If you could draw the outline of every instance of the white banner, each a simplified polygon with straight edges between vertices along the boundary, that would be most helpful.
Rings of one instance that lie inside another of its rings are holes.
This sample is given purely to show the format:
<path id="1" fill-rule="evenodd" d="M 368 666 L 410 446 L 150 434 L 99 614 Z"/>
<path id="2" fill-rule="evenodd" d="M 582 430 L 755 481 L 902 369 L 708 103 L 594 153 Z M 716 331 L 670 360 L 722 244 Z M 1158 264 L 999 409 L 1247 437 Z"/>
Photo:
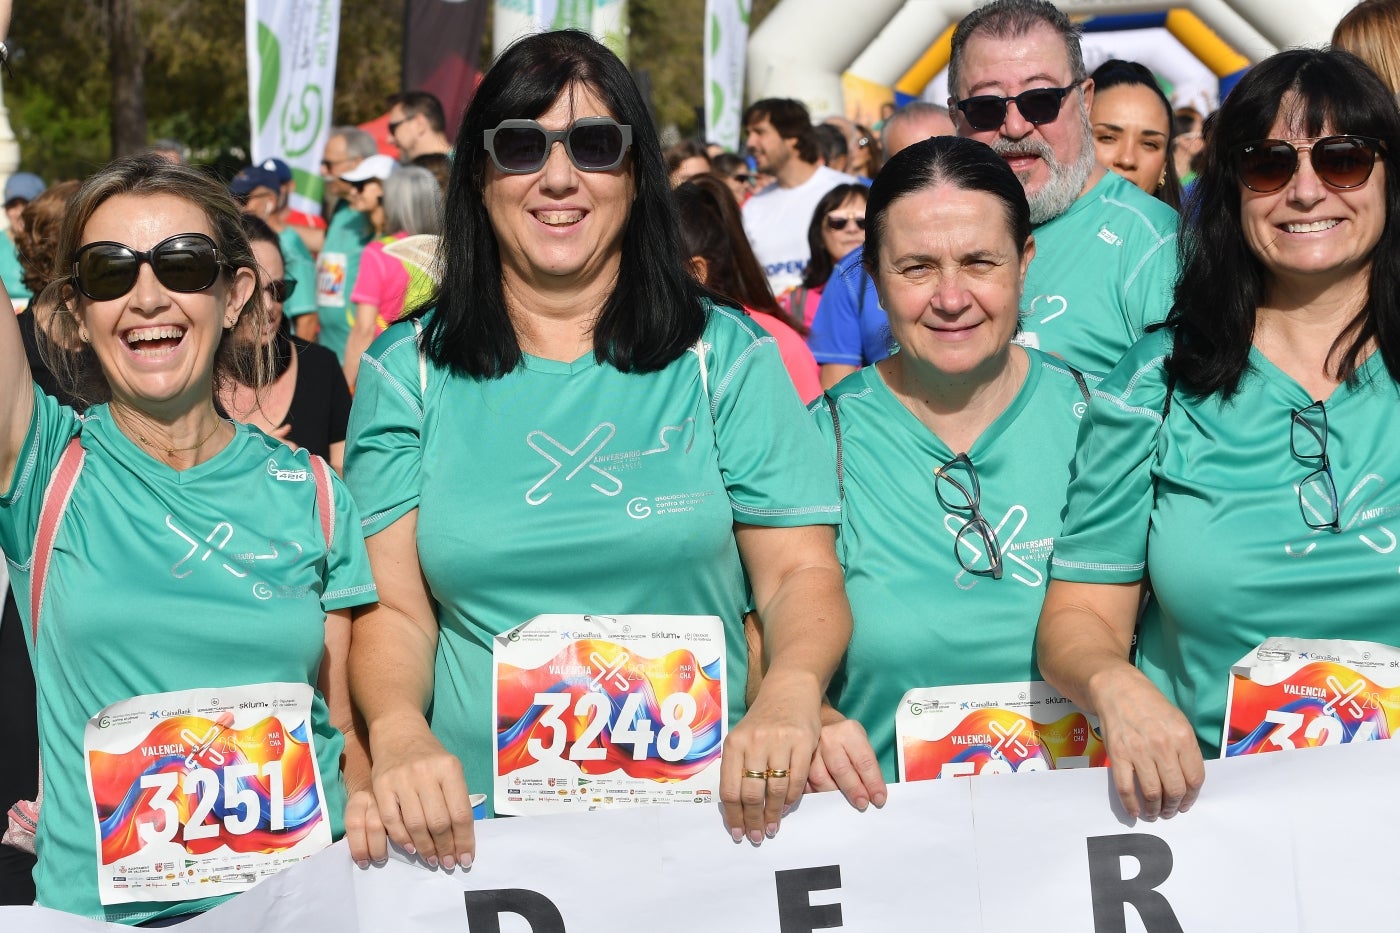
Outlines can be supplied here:
<path id="1" fill-rule="evenodd" d="M 292 209 L 319 216 L 324 182 L 320 175 L 321 158 L 331 127 L 341 0 L 246 0 L 246 21 L 251 134 L 251 162 L 256 164 L 267 158 L 281 158 L 291 167 L 296 188 L 291 200 Z"/>
<path id="2" fill-rule="evenodd" d="M 731 151 L 742 152 L 742 128 L 740 124 L 743 108 L 744 79 L 752 0 L 707 0 L 705 17 L 704 100 L 706 119 L 706 141 L 718 143 Z"/>
<path id="3" fill-rule="evenodd" d="M 1400 743 L 1374 742 L 1208 762 L 1206 789 L 1192 811 L 1166 822 L 1133 822 L 1118 809 L 1110 775 L 1103 768 L 939 780 L 893 786 L 885 808 L 857 814 L 835 793 L 809 797 L 785 819 L 778 836 L 759 847 L 729 841 L 714 806 L 676 806 L 486 821 L 477 824 L 478 861 L 470 871 L 433 871 L 398 853 L 384 866 L 360 871 L 350 863 L 343 842 L 181 927 L 189 933 L 368 933 L 629 931 L 791 933 L 837 928 L 848 931 L 923 930 L 968 933 L 1174 933 L 1205 930 L 1329 933 L 1349 929 L 1394 930 L 1390 863 L 1400 815 L 1392 809 Z M 100 923 L 34 908 L 0 908 L 0 929 L 44 933 L 82 933 L 110 929 Z"/>
<path id="4" fill-rule="evenodd" d="M 626 63 L 627 59 L 627 0 L 496 0 L 493 16 L 493 46 L 497 55 L 517 39 L 533 33 L 570 28 L 587 31 L 606 45 Z"/>

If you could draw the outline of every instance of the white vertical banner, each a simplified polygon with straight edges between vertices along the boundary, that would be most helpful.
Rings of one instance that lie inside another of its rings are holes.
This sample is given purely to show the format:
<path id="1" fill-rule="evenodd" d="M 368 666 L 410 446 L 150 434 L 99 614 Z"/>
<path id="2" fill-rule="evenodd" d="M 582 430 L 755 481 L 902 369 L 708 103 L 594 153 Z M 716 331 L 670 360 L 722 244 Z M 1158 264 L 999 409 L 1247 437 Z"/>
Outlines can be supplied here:
<path id="1" fill-rule="evenodd" d="M 251 135 L 251 161 L 255 164 L 267 158 L 281 158 L 291 167 L 295 184 L 290 206 L 305 213 L 319 215 L 324 182 L 319 173 L 321 158 L 331 127 L 341 0 L 246 0 L 246 19 Z"/>
<path id="2" fill-rule="evenodd" d="M 627 0 L 496 0 L 493 16 L 493 54 L 498 55 L 513 42 L 526 35 L 546 31 L 572 28 L 587 31 L 606 45 L 625 62 L 627 58 Z"/>
<path id="3" fill-rule="evenodd" d="M 752 0 L 707 0 L 705 17 L 704 100 L 706 118 L 705 137 L 707 141 L 718 143 L 733 151 L 740 151 L 744 77 Z"/>

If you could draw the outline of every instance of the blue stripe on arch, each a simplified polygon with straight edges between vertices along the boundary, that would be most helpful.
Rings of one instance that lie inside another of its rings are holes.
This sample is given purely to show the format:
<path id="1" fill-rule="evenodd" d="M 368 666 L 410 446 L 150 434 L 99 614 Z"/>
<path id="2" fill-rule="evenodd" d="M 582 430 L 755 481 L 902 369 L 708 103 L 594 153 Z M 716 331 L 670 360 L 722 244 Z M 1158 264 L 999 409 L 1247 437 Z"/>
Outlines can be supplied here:
<path id="1" fill-rule="evenodd" d="M 1082 29 L 1086 32 L 1106 32 L 1161 27 L 1166 25 L 1167 11 L 1160 12 L 1098 16 L 1081 23 Z"/>

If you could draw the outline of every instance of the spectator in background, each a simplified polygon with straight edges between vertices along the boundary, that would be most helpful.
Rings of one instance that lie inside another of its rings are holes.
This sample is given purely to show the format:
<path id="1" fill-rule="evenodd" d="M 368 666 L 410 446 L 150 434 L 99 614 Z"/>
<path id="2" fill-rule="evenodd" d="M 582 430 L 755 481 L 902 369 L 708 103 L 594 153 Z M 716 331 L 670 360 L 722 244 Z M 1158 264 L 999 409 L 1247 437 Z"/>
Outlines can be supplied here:
<path id="1" fill-rule="evenodd" d="M 801 284 L 786 295 L 781 303 L 791 318 L 802 323 L 804 332 L 810 332 L 824 289 L 836 264 L 861 247 L 865 240 L 867 187 L 857 183 L 834 187 L 818 202 L 809 226 L 808 239 L 812 257 L 805 271 Z"/>
<path id="2" fill-rule="evenodd" d="M 184 164 L 188 162 L 189 154 L 189 147 L 183 142 L 173 138 L 159 138 L 152 143 L 149 152 L 175 164 Z"/>
<path id="3" fill-rule="evenodd" d="M 280 315 L 290 319 L 292 330 L 304 339 L 314 339 L 316 329 L 319 325 L 316 318 L 317 307 L 315 290 L 316 268 L 314 259 L 297 231 L 283 219 L 285 215 L 280 176 L 265 163 L 242 169 L 230 183 L 229 190 L 239 204 L 242 213 L 259 218 L 277 234 L 280 249 L 289 277 L 302 285 L 300 290 L 286 297 L 280 309 Z"/>
<path id="4" fill-rule="evenodd" d="M 853 147 L 850 151 L 848 163 L 848 171 L 863 180 L 868 184 L 880 170 L 883 160 L 879 141 L 873 130 L 860 124 L 855 124 L 857 132 Z"/>
<path id="5" fill-rule="evenodd" d="M 1373 69 L 1386 85 L 1392 95 L 1400 95 L 1400 0 L 1362 0 L 1343 16 L 1335 28 L 1332 38 L 1332 45 L 1357 56 Z"/>
<path id="6" fill-rule="evenodd" d="M 712 167 L 711 160 L 703 145 L 693 140 L 687 140 L 668 148 L 664 153 L 667 170 L 672 188 L 698 175 L 710 172 Z"/>
<path id="7" fill-rule="evenodd" d="M 886 124 L 896 111 L 896 105 L 892 102 L 886 102 L 881 104 L 880 109 L 880 117 L 872 127 L 878 139 L 879 137 L 883 143 L 883 136 L 884 128 Z"/>
<path id="8" fill-rule="evenodd" d="M 732 152 L 723 151 L 711 157 L 711 172 L 726 182 L 741 207 L 750 196 L 753 189 L 753 175 L 746 160 Z"/>
<path id="9" fill-rule="evenodd" d="M 428 170 L 438 182 L 443 197 L 445 198 L 450 178 L 451 166 L 451 158 L 445 153 L 430 153 L 414 158 L 410 164 Z"/>
<path id="10" fill-rule="evenodd" d="M 281 221 L 296 227 L 309 227 L 324 230 L 326 226 L 325 220 L 318 215 L 305 213 L 292 206 L 291 199 L 295 189 L 295 181 L 291 167 L 281 158 L 268 158 L 258 163 L 259 167 L 276 174 L 280 185 L 280 194 L 278 216 Z"/>
<path id="11" fill-rule="evenodd" d="M 761 263 L 773 294 L 779 295 L 798 284 L 810 256 L 805 234 L 816 203 L 830 188 L 856 179 L 819 164 L 819 154 L 808 111 L 800 101 L 783 98 L 767 98 L 750 105 L 744 113 L 746 143 L 759 171 L 773 175 L 776 181 L 752 195 L 743 207 L 744 226 L 755 255 Z"/>
<path id="12" fill-rule="evenodd" d="M 408 309 L 416 308 L 432 299 L 436 284 L 428 269 L 416 263 L 407 263 L 386 251 L 386 246 L 410 236 L 425 235 L 436 237 L 441 234 L 443 221 L 443 195 L 437 181 L 428 170 L 415 166 L 404 166 L 388 175 L 382 182 L 377 238 L 368 245 L 362 255 L 359 275 L 351 297 L 355 310 L 355 316 L 344 359 L 345 378 L 350 386 L 355 386 L 361 356 L 377 336 Z M 365 188 L 365 197 L 369 198 L 372 186 Z"/>
<path id="13" fill-rule="evenodd" d="M 370 134 L 353 126 L 341 126 L 333 129 L 325 147 L 321 172 L 326 181 L 327 199 L 335 203 L 317 260 L 316 271 L 316 291 L 318 326 L 315 339 L 342 358 L 351 326 L 353 314 L 349 301 L 358 271 L 360 256 L 373 235 L 373 228 L 364 214 L 349 207 L 343 200 L 353 188 L 340 176 L 352 171 L 367 159 L 378 155 L 378 146 Z"/>
<path id="14" fill-rule="evenodd" d="M 1097 156 L 1100 164 L 1122 176 L 1176 210 L 1180 209 L 1180 186 L 1174 162 L 1171 158 L 1174 115 L 1171 106 L 1151 70 L 1139 63 L 1110 59 L 1093 71 L 1094 95 L 1090 117 Z"/>
<path id="15" fill-rule="evenodd" d="M 1197 173 L 1197 163 L 1204 146 L 1202 115 L 1192 107 L 1177 108 L 1173 115 L 1173 134 L 1172 159 L 1179 183 L 1183 191 L 1194 181 Z"/>
<path id="16" fill-rule="evenodd" d="M 407 163 L 420 156 L 432 153 L 449 154 L 453 148 L 446 135 L 446 120 L 441 102 L 429 92 L 417 90 L 400 93 L 391 97 L 388 128 L 390 138 L 399 149 L 401 161 Z"/>
<path id="17" fill-rule="evenodd" d="M 31 293 L 22 280 L 20 258 L 16 248 L 17 238 L 23 231 L 22 210 L 36 197 L 45 190 L 45 184 L 39 176 L 25 171 L 10 176 L 4 187 L 4 209 L 9 224 L 5 236 L 0 238 L 0 277 L 16 309 L 22 309 L 31 298 Z"/>
<path id="18" fill-rule="evenodd" d="M 813 130 L 822 163 L 835 171 L 846 172 L 848 165 L 848 148 L 845 135 L 840 128 L 829 123 L 814 125 Z"/>

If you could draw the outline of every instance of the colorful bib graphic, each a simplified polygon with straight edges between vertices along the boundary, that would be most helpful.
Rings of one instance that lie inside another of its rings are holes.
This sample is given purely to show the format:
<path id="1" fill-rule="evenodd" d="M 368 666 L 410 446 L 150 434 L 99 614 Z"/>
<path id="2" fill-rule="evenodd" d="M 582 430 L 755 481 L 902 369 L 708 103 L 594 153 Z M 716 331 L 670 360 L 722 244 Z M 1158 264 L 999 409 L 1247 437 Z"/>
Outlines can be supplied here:
<path id="1" fill-rule="evenodd" d="M 900 781 L 914 781 L 949 777 L 1100 766 L 1108 764 L 1096 717 L 1085 714 L 1043 681 L 911 689 L 901 700 L 896 716 L 896 741 Z"/>
<path id="2" fill-rule="evenodd" d="M 346 307 L 346 281 L 348 274 L 348 257 L 345 252 L 323 252 L 318 256 L 317 269 L 317 301 L 319 306 Z"/>
<path id="3" fill-rule="evenodd" d="M 630 805 L 717 800 L 719 779 L 719 760 L 726 723 L 725 651 L 722 620 L 712 616 L 594 616 L 542 615 L 494 639 L 495 812 L 520 815 Z"/>
<path id="4" fill-rule="evenodd" d="M 1231 670 L 1222 752 L 1223 757 L 1390 738 L 1400 723 L 1400 650 L 1382 644 L 1349 641 L 1270 638 L 1235 664 Z"/>
<path id="5" fill-rule="evenodd" d="M 85 732 L 85 758 L 100 851 L 99 887 L 103 904 L 182 900 L 245 890 L 261 879 L 330 845 L 331 837 L 311 728 L 312 687 L 305 684 L 280 683 L 234 688 L 216 688 L 143 696 L 109 706 L 88 722 Z"/>

